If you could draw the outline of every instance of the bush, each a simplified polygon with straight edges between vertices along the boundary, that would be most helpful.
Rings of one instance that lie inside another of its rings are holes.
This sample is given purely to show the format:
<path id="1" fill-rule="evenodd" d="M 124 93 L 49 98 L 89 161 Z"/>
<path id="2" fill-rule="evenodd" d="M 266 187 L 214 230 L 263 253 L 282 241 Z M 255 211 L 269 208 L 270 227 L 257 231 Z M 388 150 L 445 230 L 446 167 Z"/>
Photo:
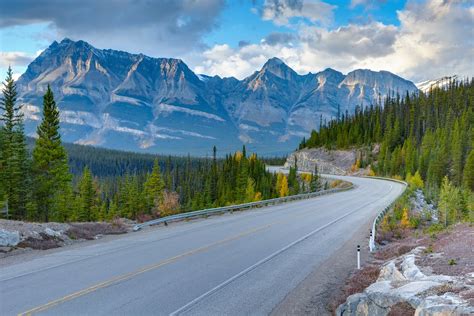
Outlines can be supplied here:
<path id="1" fill-rule="evenodd" d="M 410 187 L 411 188 L 416 190 L 417 189 L 423 189 L 424 185 L 424 183 L 418 171 L 416 171 L 416 173 L 412 176 L 409 172 L 406 177 L 406 181 Z"/>

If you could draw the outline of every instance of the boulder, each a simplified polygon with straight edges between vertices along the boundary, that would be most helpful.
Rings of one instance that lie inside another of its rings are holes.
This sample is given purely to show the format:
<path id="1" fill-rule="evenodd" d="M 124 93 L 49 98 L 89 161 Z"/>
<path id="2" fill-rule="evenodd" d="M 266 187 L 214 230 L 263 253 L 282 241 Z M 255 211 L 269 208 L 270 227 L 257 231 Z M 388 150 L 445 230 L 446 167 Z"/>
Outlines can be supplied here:
<path id="1" fill-rule="evenodd" d="M 474 290 L 470 277 L 464 278 L 453 277 L 442 275 L 424 275 L 415 263 L 416 256 L 424 249 L 419 247 L 408 254 L 387 262 L 382 268 L 377 281 L 366 288 L 363 292 L 349 296 L 346 301 L 337 308 L 336 315 L 341 316 L 367 316 L 371 315 L 382 316 L 388 315 L 392 307 L 399 303 L 406 303 L 416 310 L 415 315 L 424 316 L 433 316 L 464 315 L 474 314 L 474 310 L 467 300 L 463 298 L 458 294 L 448 292 L 441 295 L 436 295 L 440 287 L 448 285 L 457 288 Z M 396 267 L 400 267 L 401 271 Z"/>
<path id="2" fill-rule="evenodd" d="M 59 237 L 61 236 L 61 232 L 57 231 L 54 230 L 48 227 L 46 229 L 45 227 L 44 233 L 49 236 L 52 237 Z"/>
<path id="3" fill-rule="evenodd" d="M 20 235 L 18 231 L 10 231 L 2 229 L 0 229 L 0 246 L 5 247 L 9 247 L 16 246 L 20 241 Z"/>

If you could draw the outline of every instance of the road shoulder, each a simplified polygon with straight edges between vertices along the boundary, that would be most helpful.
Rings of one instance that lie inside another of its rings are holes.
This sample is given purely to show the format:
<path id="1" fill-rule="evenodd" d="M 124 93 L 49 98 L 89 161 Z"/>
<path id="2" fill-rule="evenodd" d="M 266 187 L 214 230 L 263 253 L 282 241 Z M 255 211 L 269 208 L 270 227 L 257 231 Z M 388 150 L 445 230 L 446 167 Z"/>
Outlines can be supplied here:
<path id="1" fill-rule="evenodd" d="M 333 255 L 327 259 L 312 272 L 292 291 L 274 308 L 271 314 L 272 316 L 287 315 L 331 315 L 329 308 L 329 303 L 336 293 L 334 291 L 340 291 L 347 278 L 356 266 L 356 246 L 361 244 L 361 254 L 362 264 L 365 262 L 369 254 L 368 249 L 369 232 L 371 225 L 371 220 L 369 220 L 340 248 Z"/>

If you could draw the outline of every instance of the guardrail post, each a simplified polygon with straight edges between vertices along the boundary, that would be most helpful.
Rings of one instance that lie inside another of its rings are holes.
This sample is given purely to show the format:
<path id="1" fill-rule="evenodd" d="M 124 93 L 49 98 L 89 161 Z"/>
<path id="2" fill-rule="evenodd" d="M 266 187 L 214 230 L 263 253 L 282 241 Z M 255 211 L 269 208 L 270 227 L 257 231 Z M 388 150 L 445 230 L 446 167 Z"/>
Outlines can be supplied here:
<path id="1" fill-rule="evenodd" d="M 357 245 L 357 269 L 361 270 L 359 269 L 361 268 L 360 266 L 360 245 Z"/>

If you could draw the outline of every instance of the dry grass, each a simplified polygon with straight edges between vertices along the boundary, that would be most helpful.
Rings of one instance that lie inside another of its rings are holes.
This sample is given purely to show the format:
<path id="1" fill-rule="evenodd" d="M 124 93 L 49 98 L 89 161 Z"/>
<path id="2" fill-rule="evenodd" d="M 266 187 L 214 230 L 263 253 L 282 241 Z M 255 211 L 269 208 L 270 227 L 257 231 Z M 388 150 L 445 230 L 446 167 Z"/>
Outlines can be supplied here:
<path id="1" fill-rule="evenodd" d="M 26 239 L 18 244 L 17 247 L 22 248 L 30 248 L 38 250 L 44 250 L 61 247 L 62 243 L 62 240 L 56 237 L 53 237 L 48 235 L 44 233 L 39 233 L 41 237 L 41 239 L 39 239 L 31 237 L 26 238 Z"/>
<path id="2" fill-rule="evenodd" d="M 66 232 L 67 236 L 72 239 L 83 239 L 90 240 L 94 239 L 98 235 L 124 234 L 128 231 L 125 226 L 121 222 L 115 221 L 117 222 L 110 223 L 102 222 L 98 223 L 94 222 L 86 223 L 72 223 L 70 228 Z"/>
<path id="3" fill-rule="evenodd" d="M 334 313 L 338 306 L 346 301 L 347 297 L 354 294 L 359 293 L 366 289 L 368 286 L 376 281 L 380 273 L 380 267 L 372 265 L 368 265 L 359 270 L 357 270 L 351 274 L 339 295 L 332 298 L 329 304 L 330 310 Z"/>
<path id="4" fill-rule="evenodd" d="M 405 302 L 401 302 L 392 306 L 387 316 L 408 316 L 413 315 L 415 314 L 415 310 L 409 303 Z"/>
<path id="5" fill-rule="evenodd" d="M 374 258 L 381 260 L 387 260 L 400 256 L 409 252 L 418 246 L 415 244 L 393 243 L 386 246 L 380 250 L 374 253 Z"/>

